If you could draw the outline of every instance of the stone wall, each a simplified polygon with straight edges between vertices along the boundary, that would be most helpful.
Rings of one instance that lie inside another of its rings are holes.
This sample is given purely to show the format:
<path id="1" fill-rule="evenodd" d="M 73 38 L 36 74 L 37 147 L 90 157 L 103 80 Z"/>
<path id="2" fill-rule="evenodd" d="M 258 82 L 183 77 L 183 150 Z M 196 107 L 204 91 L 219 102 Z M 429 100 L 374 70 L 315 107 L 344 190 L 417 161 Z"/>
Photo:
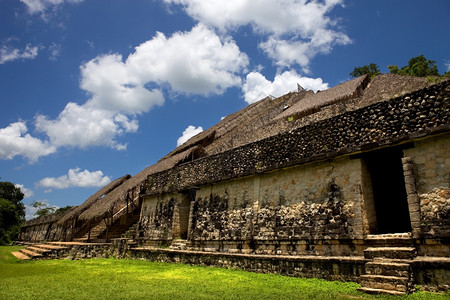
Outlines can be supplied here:
<path id="1" fill-rule="evenodd" d="M 362 255 L 364 248 L 364 237 L 368 234 L 377 232 L 377 221 L 370 175 L 364 156 L 348 154 L 363 153 L 377 148 L 402 145 L 403 153 L 414 168 L 414 173 L 405 167 L 411 182 L 417 177 L 417 187 L 408 191 L 408 202 L 419 192 L 420 206 L 425 206 L 421 215 L 419 206 L 410 212 L 417 216 L 413 227 L 420 223 L 422 236 L 417 237 L 448 239 L 448 231 L 449 137 L 445 133 L 450 128 L 449 81 L 426 89 L 350 112 L 219 154 L 199 159 L 150 176 L 146 204 L 147 210 L 143 211 L 141 238 L 148 241 L 158 241 L 165 240 L 169 243 L 178 236 L 165 232 L 177 227 L 181 197 L 178 193 L 196 189 L 196 196 L 189 215 L 190 223 L 188 240 L 192 249 L 203 251 L 218 251 L 222 252 L 291 255 Z M 158 220 L 162 217 L 150 216 L 161 205 L 173 206 L 173 218 L 163 223 Z M 433 243 L 437 244 L 434 250 L 419 252 L 434 255 L 446 253 L 436 248 L 448 246 L 448 242 L 442 239 L 438 241 L 423 241 L 418 244 Z M 156 224 L 165 224 L 163 228 Z"/>
<path id="2" fill-rule="evenodd" d="M 375 104 L 306 126 L 215 155 L 213 155 L 180 165 L 166 171 L 154 174 L 149 177 L 147 194 L 152 195 L 178 191 L 191 187 L 260 173 L 309 162 L 377 148 L 377 147 L 391 145 L 450 130 L 450 93 L 449 88 L 450 80 L 416 92 Z"/>
<path id="3" fill-rule="evenodd" d="M 222 267 L 239 269 L 247 271 L 262 273 L 271 273 L 297 277 L 318 278 L 330 280 L 348 281 L 361 282 L 361 276 L 365 274 L 365 265 L 369 260 L 359 257 L 308 257 L 273 255 L 257 255 L 222 253 L 210 253 L 191 251 L 181 251 L 165 249 L 154 249 L 132 248 L 127 250 L 126 257 L 134 259 L 140 259 L 152 261 L 174 263 L 181 263 L 193 265 Z M 435 260 L 424 257 L 415 259 L 411 262 L 412 280 L 412 284 L 419 285 L 421 290 L 440 291 L 449 291 L 449 286 L 450 264 L 448 259 Z"/>
<path id="4" fill-rule="evenodd" d="M 22 226 L 21 231 L 19 235 L 18 240 L 32 242 L 49 241 L 64 240 L 66 232 L 65 228 L 61 226 L 57 226 L 55 221 L 52 220 L 48 222 L 42 222 L 28 226 Z"/>
<path id="5" fill-rule="evenodd" d="M 271 273 L 298 277 L 319 278 L 331 280 L 350 281 L 359 281 L 359 276 L 364 274 L 364 265 L 366 260 L 362 258 L 352 258 L 348 257 L 332 258 L 316 257 L 318 258 L 307 258 L 267 255 L 256 255 L 213 253 L 204 253 L 188 251 L 175 251 L 160 249 L 130 249 L 130 257 L 137 259 L 143 259 L 153 261 L 175 263 L 181 263 L 204 266 L 212 266 L 241 269 L 247 271 L 263 273 Z"/>
<path id="6" fill-rule="evenodd" d="M 411 158 L 413 164 L 416 181 L 416 186 L 420 209 L 420 227 L 419 229 L 421 238 L 425 239 L 421 245 L 419 250 L 425 254 L 432 252 L 440 252 L 446 255 L 450 255 L 450 159 L 450 136 L 449 134 L 415 142 L 415 148 L 405 149 L 405 155 Z"/>
<path id="7" fill-rule="evenodd" d="M 363 239 L 362 231 L 361 210 L 354 207 L 361 206 L 359 195 L 355 197 L 355 190 L 360 190 L 361 170 L 360 160 L 351 160 L 347 157 L 331 162 L 315 163 L 235 180 L 222 182 L 201 187 L 197 192 L 191 215 L 191 230 L 189 236 L 192 248 L 200 250 L 266 254 L 304 255 L 362 255 L 362 249 L 357 247 L 358 240 Z"/>
<path id="8" fill-rule="evenodd" d="M 63 243 L 59 244 L 55 242 L 51 245 L 63 246 L 59 249 L 49 250 L 42 259 L 65 259 L 74 260 L 96 258 L 121 257 L 123 257 L 124 252 L 122 251 L 121 255 L 117 255 L 118 253 L 116 247 L 108 243 Z"/>
<path id="9" fill-rule="evenodd" d="M 166 246 L 173 238 L 173 229 L 172 231 L 173 224 L 174 212 L 177 201 L 178 194 L 166 194 L 158 196 L 150 197 L 145 199 L 142 205 L 140 220 L 138 229 L 139 231 L 138 239 L 144 239 L 148 241 L 152 241 L 153 245 Z"/>
<path id="10" fill-rule="evenodd" d="M 189 213 L 189 227 L 188 238 L 191 249 L 202 251 L 218 251 L 222 252 L 291 255 L 362 255 L 364 234 L 363 221 L 362 164 L 360 159 L 351 159 L 347 156 L 333 161 L 318 162 L 247 177 L 236 180 L 224 181 L 198 188 Z M 178 207 L 184 194 L 169 193 L 156 196 L 150 196 L 144 199 L 139 232 L 141 243 L 154 246 L 170 244 L 176 236 L 177 223 L 180 218 Z"/>

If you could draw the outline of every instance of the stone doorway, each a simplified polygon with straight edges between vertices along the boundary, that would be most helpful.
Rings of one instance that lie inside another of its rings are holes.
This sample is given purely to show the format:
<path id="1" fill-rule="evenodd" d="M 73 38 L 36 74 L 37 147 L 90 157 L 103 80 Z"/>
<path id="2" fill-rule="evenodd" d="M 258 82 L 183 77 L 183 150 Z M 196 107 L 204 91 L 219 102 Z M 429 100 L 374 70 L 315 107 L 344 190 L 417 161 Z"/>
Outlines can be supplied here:
<path id="1" fill-rule="evenodd" d="M 179 211 L 179 218 L 180 234 L 180 238 L 186 240 L 188 236 L 189 223 L 190 213 L 191 201 L 191 197 L 188 192 L 187 194 L 183 194 L 183 196 L 180 202 Z"/>
<path id="2" fill-rule="evenodd" d="M 374 233 L 379 234 L 398 233 L 411 232 L 411 223 L 409 214 L 409 210 L 402 163 L 403 152 L 401 148 L 390 148 L 371 152 L 364 155 L 364 159 L 370 175 L 373 194 L 373 198 L 376 218 L 376 228 Z"/>

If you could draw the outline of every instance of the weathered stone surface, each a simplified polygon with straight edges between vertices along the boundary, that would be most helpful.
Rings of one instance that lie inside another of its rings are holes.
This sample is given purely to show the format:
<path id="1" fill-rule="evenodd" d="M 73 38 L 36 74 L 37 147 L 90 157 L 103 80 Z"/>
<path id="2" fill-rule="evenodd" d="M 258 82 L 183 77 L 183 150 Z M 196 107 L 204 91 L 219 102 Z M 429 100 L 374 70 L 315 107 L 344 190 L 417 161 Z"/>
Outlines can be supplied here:
<path id="1" fill-rule="evenodd" d="M 359 276 L 364 274 L 364 265 L 366 261 L 363 257 L 348 258 L 344 257 L 304 257 L 257 255 L 234 254 L 216 253 L 211 253 L 188 251 L 179 251 L 160 249 L 154 249 L 136 248 L 130 250 L 131 256 L 137 259 L 143 259 L 162 262 L 181 263 L 205 266 L 216 266 L 228 268 L 236 268 L 248 271 L 263 273 L 272 273 L 298 277 L 319 278 L 344 281 L 358 281 Z"/>
<path id="2" fill-rule="evenodd" d="M 405 96 L 395 98 L 311 124 L 294 130 L 218 154 L 199 159 L 150 176 L 148 190 L 149 195 L 180 190 L 186 188 L 268 171 L 320 159 L 330 158 L 345 154 L 397 143 L 443 131 L 448 131 L 450 124 L 450 108 L 448 94 L 444 87 L 450 83 L 444 82 Z"/>

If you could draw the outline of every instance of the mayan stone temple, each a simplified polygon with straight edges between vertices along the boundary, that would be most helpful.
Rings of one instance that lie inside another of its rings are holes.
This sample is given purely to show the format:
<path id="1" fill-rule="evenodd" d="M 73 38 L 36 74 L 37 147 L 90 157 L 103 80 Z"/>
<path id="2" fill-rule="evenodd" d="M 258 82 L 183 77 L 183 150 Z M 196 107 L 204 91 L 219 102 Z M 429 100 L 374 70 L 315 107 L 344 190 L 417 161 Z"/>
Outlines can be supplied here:
<path id="1" fill-rule="evenodd" d="M 314 93 L 301 88 L 276 99 L 266 98 L 226 117 L 217 124 L 192 138 L 152 165 L 134 176 L 127 175 L 112 182 L 88 198 L 83 204 L 59 215 L 52 215 L 28 221 L 22 228 L 20 240 L 31 245 L 18 254 L 23 258 L 83 258 L 113 256 L 241 269 L 249 271 L 357 282 L 361 283 L 363 292 L 401 294 L 413 292 L 416 284 L 430 290 L 449 290 L 450 280 L 450 79 L 433 84 L 425 78 L 391 75 L 379 75 L 373 78 L 362 76 L 321 92 Z"/>

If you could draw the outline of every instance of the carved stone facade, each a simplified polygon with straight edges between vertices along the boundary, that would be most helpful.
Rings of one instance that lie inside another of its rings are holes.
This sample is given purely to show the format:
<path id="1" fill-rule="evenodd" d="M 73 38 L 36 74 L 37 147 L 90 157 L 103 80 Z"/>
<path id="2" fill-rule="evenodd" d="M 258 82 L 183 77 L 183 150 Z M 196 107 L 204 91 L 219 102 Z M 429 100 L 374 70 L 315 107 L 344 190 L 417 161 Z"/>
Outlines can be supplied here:
<path id="1" fill-rule="evenodd" d="M 445 279 L 450 276 L 445 258 L 450 257 L 450 106 L 448 81 L 437 85 L 348 112 L 217 154 L 182 163 L 170 169 L 149 176 L 147 192 L 143 200 L 138 243 L 142 246 L 169 246 L 182 239 L 186 250 L 202 253 L 221 253 L 225 255 L 263 255 L 285 257 L 356 258 L 355 265 L 369 263 L 361 280 L 365 286 L 383 286 L 384 282 L 375 282 L 384 276 L 371 274 L 376 269 L 371 261 L 380 256 L 392 262 L 390 267 L 395 268 L 395 258 L 403 259 L 409 270 L 415 269 L 416 274 L 408 273 L 402 292 L 413 290 L 413 281 L 424 282 L 423 276 L 445 275 L 427 285 L 447 289 L 449 284 Z M 428 258 L 443 259 L 441 264 L 432 264 Z M 355 270 L 353 280 L 360 280 Z M 183 260 L 192 260 L 180 254 Z M 136 255 L 147 255 L 136 251 Z"/>
<path id="2" fill-rule="evenodd" d="M 448 83 L 439 85 L 350 112 L 216 155 L 199 159 L 150 176 L 147 194 L 143 204 L 140 237 L 143 243 L 169 244 L 180 236 L 178 227 L 187 228 L 187 239 L 193 249 L 200 250 L 263 254 L 304 255 L 363 255 L 364 239 L 368 234 L 413 232 L 425 254 L 450 256 L 448 244 L 440 250 L 426 243 L 439 239 L 447 243 L 450 236 L 449 167 L 450 159 Z M 181 203 L 185 203 L 184 209 L 180 210 Z"/>

